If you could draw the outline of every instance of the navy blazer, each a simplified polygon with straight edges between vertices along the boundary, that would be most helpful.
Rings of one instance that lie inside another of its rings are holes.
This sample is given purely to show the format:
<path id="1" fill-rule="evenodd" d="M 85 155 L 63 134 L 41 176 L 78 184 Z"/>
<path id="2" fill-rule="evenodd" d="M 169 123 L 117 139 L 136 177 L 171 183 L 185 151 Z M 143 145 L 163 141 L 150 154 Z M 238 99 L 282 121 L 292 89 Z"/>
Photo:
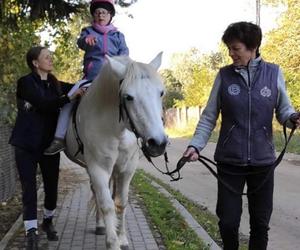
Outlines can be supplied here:
<path id="1" fill-rule="evenodd" d="M 48 80 L 42 80 L 38 74 L 33 72 L 20 78 L 17 83 L 17 89 L 16 93 L 17 101 L 17 107 L 18 111 L 16 121 L 9 142 L 14 146 L 19 147 L 32 152 L 43 152 L 50 144 L 53 139 L 56 128 L 58 116 L 61 107 L 70 101 L 67 95 L 66 95 L 73 85 L 68 83 L 60 82 L 52 75 L 48 74 Z"/>

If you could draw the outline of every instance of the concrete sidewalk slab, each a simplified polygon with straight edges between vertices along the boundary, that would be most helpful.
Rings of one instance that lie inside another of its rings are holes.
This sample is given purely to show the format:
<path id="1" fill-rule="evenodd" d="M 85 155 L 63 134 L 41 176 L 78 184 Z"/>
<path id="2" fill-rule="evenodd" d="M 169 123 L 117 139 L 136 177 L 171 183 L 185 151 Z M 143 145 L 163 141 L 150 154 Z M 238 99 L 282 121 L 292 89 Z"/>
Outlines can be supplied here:
<path id="1" fill-rule="evenodd" d="M 59 191 L 57 211 L 54 221 L 57 230 L 59 234 L 59 241 L 55 242 L 50 242 L 46 239 L 46 235 L 39 229 L 39 243 L 40 249 L 59 250 L 65 250 L 69 249 L 76 250 L 92 250 L 97 249 L 105 250 L 105 236 L 94 235 L 96 223 L 95 218 L 95 205 L 90 188 L 89 179 L 86 170 L 69 161 L 64 155 L 62 155 L 59 185 Z M 142 210 L 134 196 L 130 191 L 129 203 L 127 207 L 126 213 L 127 231 L 129 243 L 130 250 L 157 250 L 166 249 L 162 246 L 159 246 L 155 239 Z M 15 231 L 13 239 L 8 243 L 5 249 L 15 250 L 20 249 L 24 249 L 24 234 L 23 225 Z M 39 223 L 42 219 L 42 209 L 38 210 Z M 38 208 L 42 208 L 42 199 L 40 199 Z"/>

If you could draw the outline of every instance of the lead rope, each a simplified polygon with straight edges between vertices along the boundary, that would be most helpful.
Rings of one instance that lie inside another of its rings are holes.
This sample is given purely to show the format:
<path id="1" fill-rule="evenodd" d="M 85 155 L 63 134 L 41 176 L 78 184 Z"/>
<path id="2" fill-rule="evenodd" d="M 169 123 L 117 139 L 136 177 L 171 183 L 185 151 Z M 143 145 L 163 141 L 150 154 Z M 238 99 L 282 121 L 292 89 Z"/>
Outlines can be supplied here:
<path id="1" fill-rule="evenodd" d="M 235 173 L 227 171 L 225 171 L 218 166 L 215 162 L 204 156 L 200 155 L 198 161 L 200 161 L 212 174 L 217 180 L 229 190 L 234 193 L 240 195 L 249 195 L 255 193 L 260 189 L 261 189 L 266 182 L 270 176 L 271 174 L 279 164 L 281 162 L 284 155 L 287 147 L 294 133 L 296 128 L 295 126 L 292 128 L 290 133 L 288 137 L 287 138 L 286 127 L 286 122 L 283 127 L 283 131 L 285 140 L 285 144 L 284 147 L 274 163 L 271 165 L 269 170 L 260 171 L 243 173 L 244 174 Z M 265 178 L 259 186 L 250 192 L 244 193 L 245 192 L 240 192 L 236 190 L 229 184 L 222 179 L 218 174 L 209 164 L 215 165 L 218 170 L 218 171 L 231 175 L 250 175 L 259 174 L 268 171 L 268 172 Z M 177 180 L 181 179 L 180 175 L 180 171 L 181 169 L 185 164 L 188 160 L 188 158 L 186 157 L 182 157 L 178 162 L 176 168 L 176 169 L 169 173 L 172 179 L 173 180 Z M 177 173 L 179 177 L 175 178 L 171 176 Z"/>

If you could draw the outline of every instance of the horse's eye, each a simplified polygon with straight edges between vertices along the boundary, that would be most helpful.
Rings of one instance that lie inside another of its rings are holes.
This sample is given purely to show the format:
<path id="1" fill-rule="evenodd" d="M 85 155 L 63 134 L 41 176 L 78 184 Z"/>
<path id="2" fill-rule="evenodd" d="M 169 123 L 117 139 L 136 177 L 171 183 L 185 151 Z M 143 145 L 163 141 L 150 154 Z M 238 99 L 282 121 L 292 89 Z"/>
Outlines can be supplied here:
<path id="1" fill-rule="evenodd" d="M 124 98 L 128 101 L 132 101 L 135 99 L 130 95 L 125 95 Z"/>
<path id="2" fill-rule="evenodd" d="M 164 95 L 164 91 L 161 91 L 160 96 L 162 97 Z"/>

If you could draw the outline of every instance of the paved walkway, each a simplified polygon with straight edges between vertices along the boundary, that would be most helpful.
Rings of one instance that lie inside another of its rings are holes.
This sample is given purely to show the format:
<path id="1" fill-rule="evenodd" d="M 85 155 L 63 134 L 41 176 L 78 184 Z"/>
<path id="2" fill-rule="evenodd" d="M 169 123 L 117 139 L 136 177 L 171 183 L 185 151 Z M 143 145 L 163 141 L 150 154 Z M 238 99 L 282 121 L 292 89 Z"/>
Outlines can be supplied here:
<path id="1" fill-rule="evenodd" d="M 62 155 L 60 179 L 59 182 L 59 192 L 57 212 L 54 222 L 59 233 L 60 239 L 58 242 L 48 242 L 44 233 L 40 229 L 40 249 L 50 249 L 65 250 L 69 249 L 76 250 L 89 250 L 98 249 L 105 250 L 105 236 L 95 236 L 95 204 L 90 189 L 88 176 L 85 170 L 71 162 Z M 132 250 L 153 250 L 166 249 L 158 245 L 152 233 L 142 210 L 133 194 L 130 191 L 129 204 L 126 211 L 127 232 L 129 241 L 129 248 Z M 24 233 L 22 225 L 15 233 L 13 238 L 5 249 L 9 249 L 13 250 L 20 249 L 24 249 Z M 39 209 L 39 221 L 41 221 L 42 209 Z M 41 196 L 39 208 L 42 208 L 42 198 Z"/>

